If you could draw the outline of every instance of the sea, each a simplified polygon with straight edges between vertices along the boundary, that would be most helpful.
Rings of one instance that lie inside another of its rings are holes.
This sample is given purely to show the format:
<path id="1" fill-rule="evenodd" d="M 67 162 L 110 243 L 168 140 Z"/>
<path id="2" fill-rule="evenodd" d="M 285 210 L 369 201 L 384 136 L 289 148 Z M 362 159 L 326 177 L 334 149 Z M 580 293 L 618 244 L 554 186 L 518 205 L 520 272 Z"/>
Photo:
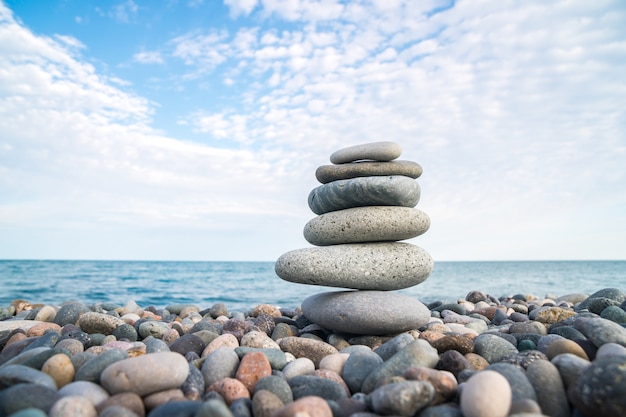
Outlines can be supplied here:
<path id="1" fill-rule="evenodd" d="M 0 307 L 7 307 L 14 299 L 23 299 L 33 303 L 56 305 L 72 300 L 86 304 L 113 303 L 121 305 L 131 300 L 143 307 L 152 306 L 163 308 L 170 304 L 185 303 L 193 304 L 202 309 L 223 302 L 230 311 L 247 311 L 262 303 L 293 309 L 299 306 L 304 298 L 317 292 L 341 290 L 336 288 L 297 284 L 284 281 L 275 274 L 273 262 L 209 262 L 45 260 L 0 260 Z M 473 262 L 437 262 L 429 278 L 419 285 L 399 291 L 427 303 L 439 300 L 452 301 L 465 297 L 469 291 L 478 290 L 496 297 L 519 294 L 549 297 L 577 293 L 591 294 L 603 288 L 617 288 L 626 292 L 626 261 L 477 261 Z"/>

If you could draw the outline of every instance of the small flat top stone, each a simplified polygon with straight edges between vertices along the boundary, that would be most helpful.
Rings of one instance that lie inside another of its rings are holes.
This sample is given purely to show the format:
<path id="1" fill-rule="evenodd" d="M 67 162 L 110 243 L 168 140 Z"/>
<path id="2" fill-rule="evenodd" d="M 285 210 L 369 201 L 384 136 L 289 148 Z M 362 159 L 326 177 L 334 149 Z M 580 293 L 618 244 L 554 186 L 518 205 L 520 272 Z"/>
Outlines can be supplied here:
<path id="1" fill-rule="evenodd" d="M 399 144 L 392 142 L 385 141 L 383 142 L 375 142 L 353 146 L 341 149 L 331 154 L 330 159 L 331 163 L 336 164 L 341 164 L 362 160 L 390 161 L 398 158 L 401 154 L 402 150 Z"/>
<path id="2" fill-rule="evenodd" d="M 368 176 L 402 175 L 416 179 L 422 174 L 423 170 L 420 165 L 411 161 L 398 160 L 389 162 L 371 161 L 363 161 L 334 165 L 323 165 L 318 167 L 315 173 L 316 177 L 320 183 L 325 184 L 337 180 Z"/>

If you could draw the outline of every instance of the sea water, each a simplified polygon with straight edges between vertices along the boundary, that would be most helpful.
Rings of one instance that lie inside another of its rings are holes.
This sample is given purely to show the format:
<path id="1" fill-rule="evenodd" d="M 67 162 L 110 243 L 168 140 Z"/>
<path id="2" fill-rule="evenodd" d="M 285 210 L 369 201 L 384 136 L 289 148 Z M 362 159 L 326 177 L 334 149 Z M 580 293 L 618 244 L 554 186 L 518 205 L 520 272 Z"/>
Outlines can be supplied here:
<path id="1" fill-rule="evenodd" d="M 263 302 L 288 308 L 298 307 L 303 299 L 312 294 L 323 291 L 336 291 L 341 289 L 297 284 L 283 281 L 274 273 L 274 262 L 173 262 L 145 261 L 77 261 L 45 260 L 0 260 L 0 306 L 6 306 L 16 299 L 24 299 L 30 302 L 57 305 L 64 301 L 73 300 L 89 304 L 103 302 L 124 303 L 132 299 L 143 307 L 153 305 L 158 308 L 175 303 L 192 303 L 204 309 L 218 302 L 226 304 L 230 311 L 245 311 Z M 469 291 L 479 290 L 496 297 L 518 294 L 533 294 L 539 297 L 577 293 L 590 294 L 603 288 L 611 287 L 626 291 L 626 261 L 511 261 L 507 262 L 437 262 L 431 276 L 420 285 L 400 291 L 426 303 L 438 300 L 452 301 L 464 297 Z"/>

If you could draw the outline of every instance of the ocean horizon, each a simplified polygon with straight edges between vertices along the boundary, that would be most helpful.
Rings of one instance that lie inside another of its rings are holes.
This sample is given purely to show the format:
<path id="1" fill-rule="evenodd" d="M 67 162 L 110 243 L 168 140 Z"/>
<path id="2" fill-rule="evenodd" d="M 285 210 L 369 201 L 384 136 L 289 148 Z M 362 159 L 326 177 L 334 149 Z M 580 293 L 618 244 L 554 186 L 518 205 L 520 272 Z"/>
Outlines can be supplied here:
<path id="1" fill-rule="evenodd" d="M 274 261 L 186 261 L 164 260 L 155 261 L 127 260 L 6 259 L 0 261 L 0 306 L 6 306 L 16 299 L 24 299 L 32 303 L 56 305 L 72 300 L 88 304 L 101 302 L 123 304 L 131 299 L 141 306 L 153 305 L 159 307 L 177 303 L 189 303 L 205 308 L 217 303 L 224 303 L 232 311 L 243 311 L 262 303 L 295 309 L 307 296 L 324 291 L 341 291 L 339 288 L 304 285 L 283 281 L 274 273 Z M 398 291 L 427 303 L 438 300 L 451 301 L 464 297 L 470 291 L 479 290 L 496 297 L 520 294 L 542 297 L 581 293 L 589 294 L 604 288 L 616 288 L 626 291 L 626 260 L 542 260 L 514 261 L 495 260 L 491 261 L 437 261 L 430 277 L 418 286 Z"/>

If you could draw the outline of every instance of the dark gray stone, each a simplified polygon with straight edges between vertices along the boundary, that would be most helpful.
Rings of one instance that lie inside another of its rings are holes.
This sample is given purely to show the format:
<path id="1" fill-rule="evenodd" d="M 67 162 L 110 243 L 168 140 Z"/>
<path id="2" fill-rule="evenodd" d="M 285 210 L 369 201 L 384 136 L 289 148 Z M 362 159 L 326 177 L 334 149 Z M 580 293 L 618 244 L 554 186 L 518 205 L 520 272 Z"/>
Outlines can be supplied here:
<path id="1" fill-rule="evenodd" d="M 138 340 L 138 336 L 137 332 L 135 328 L 129 324 L 125 324 L 127 323 L 121 325 L 114 330 L 112 334 L 118 339 L 116 340 L 121 340 L 125 339 L 131 342 L 134 342 Z"/>
<path id="2" fill-rule="evenodd" d="M 308 396 L 318 396 L 323 398 L 326 400 L 338 400 L 349 397 L 348 396 L 344 388 L 338 383 L 334 381 L 316 376 L 310 375 L 301 375 L 291 378 L 288 382 L 292 392 L 294 400 Z"/>
<path id="3" fill-rule="evenodd" d="M 576 319 L 574 322 L 574 327 L 586 336 L 597 348 L 607 343 L 615 343 L 626 346 L 626 329 L 619 324 L 599 317 L 593 318 L 582 317 Z"/>
<path id="4" fill-rule="evenodd" d="M 407 333 L 401 333 L 390 340 L 384 343 L 377 348 L 373 351 L 380 356 L 384 361 L 390 358 L 396 353 L 401 350 L 409 344 L 415 340 L 412 336 Z"/>
<path id="5" fill-rule="evenodd" d="M 215 382 L 224 378 L 233 378 L 235 375 L 240 362 L 239 356 L 235 352 L 234 350 L 226 347 L 222 347 L 217 349 L 209 354 L 205 359 L 201 371 L 205 381 L 205 385 L 208 387 Z"/>
<path id="6" fill-rule="evenodd" d="M 81 314 L 89 312 L 90 310 L 87 306 L 81 303 L 71 302 L 72 303 L 63 304 L 60 308 L 55 317 L 53 321 L 60 326 L 64 326 L 68 324 L 76 324 Z"/>
<path id="7" fill-rule="evenodd" d="M 419 201 L 420 195 L 420 186 L 413 178 L 402 176 L 378 176 L 376 177 L 364 177 L 334 181 L 314 188 L 309 194 L 308 203 L 311 210 L 316 214 L 320 215 L 328 212 L 356 207 L 371 206 L 392 206 L 415 207 Z"/>
<path id="8" fill-rule="evenodd" d="M 626 323 L 626 312 L 622 308 L 615 305 L 612 305 L 607 307 L 601 312 L 600 316 L 605 319 L 610 320 L 616 323 Z"/>
<path id="9" fill-rule="evenodd" d="M 375 412 L 382 415 L 412 416 L 431 403 L 435 395 L 435 389 L 431 383 L 426 381 L 404 381 L 383 385 L 372 392 L 368 398 Z"/>
<path id="10" fill-rule="evenodd" d="M 170 343 L 169 347 L 170 351 L 179 353 L 185 355 L 189 352 L 193 352 L 200 356 L 205 347 L 205 345 L 201 338 L 193 334 L 186 334 Z"/>
<path id="11" fill-rule="evenodd" d="M 96 383 L 100 383 L 100 376 L 104 369 L 114 363 L 128 358 L 128 353 L 125 351 L 117 349 L 112 349 L 103 352 L 87 362 L 77 371 L 74 380 L 77 381 L 87 381 Z"/>
<path id="12" fill-rule="evenodd" d="M 204 403 L 193 401 L 178 401 L 176 402 L 169 402 L 161 405 L 157 407 L 148 413 L 147 417 L 194 417 L 196 413 Z"/>
<path id="13" fill-rule="evenodd" d="M 430 320 L 430 312 L 422 303 L 415 299 L 399 293 L 376 291 L 340 291 L 316 294 L 308 297 L 303 302 L 301 307 L 304 315 L 315 323 L 327 329 L 346 333 L 374 335 L 398 333 L 419 328 Z"/>
<path id="14" fill-rule="evenodd" d="M 583 371 L 568 392 L 569 399 L 583 414 L 591 416 L 604 417 L 622 416 L 626 415 L 626 369 L 626 356 L 609 356 L 599 358 Z"/>
<path id="15" fill-rule="evenodd" d="M 596 303 L 594 299 L 600 298 L 604 298 L 616 302 L 616 305 L 619 305 L 626 300 L 626 298 L 621 290 L 616 288 L 606 288 L 598 291 L 592 294 L 587 298 L 574 307 L 577 312 L 584 309 L 589 309 L 590 303 Z M 603 302 L 599 301 L 598 307 Z M 598 315 L 601 311 L 601 310 L 597 312 Z"/>
<path id="16" fill-rule="evenodd" d="M 555 417 L 570 417 L 571 412 L 564 385 L 557 367 L 550 362 L 545 360 L 537 360 L 530 364 L 526 369 L 526 375 L 535 391 L 537 398 L 537 402 L 544 414 Z"/>
<path id="17" fill-rule="evenodd" d="M 48 413 L 50 409 L 61 397 L 56 390 L 50 387 L 38 384 L 26 383 L 14 385 L 0 392 L 0 415 L 7 415 L 29 408 L 36 408 Z"/>
<path id="18" fill-rule="evenodd" d="M 6 365 L 0 368 L 0 389 L 19 384 L 36 384 L 48 387 L 52 389 L 58 389 L 55 382 L 50 375 L 35 369 L 22 365 Z"/>

